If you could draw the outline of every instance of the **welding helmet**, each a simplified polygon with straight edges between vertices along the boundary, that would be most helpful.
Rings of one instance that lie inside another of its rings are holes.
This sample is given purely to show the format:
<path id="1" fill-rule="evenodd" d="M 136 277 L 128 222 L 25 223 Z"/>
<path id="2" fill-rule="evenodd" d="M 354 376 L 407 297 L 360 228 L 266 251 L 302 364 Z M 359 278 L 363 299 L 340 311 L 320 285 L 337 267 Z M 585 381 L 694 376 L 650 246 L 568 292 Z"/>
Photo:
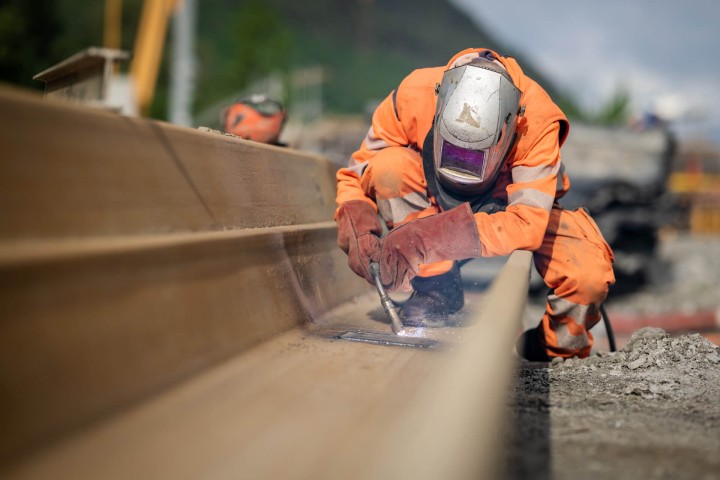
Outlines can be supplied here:
<path id="1" fill-rule="evenodd" d="M 519 111 L 520 92 L 505 69 L 495 61 L 479 57 L 464 65 L 449 69 L 444 73 L 438 92 L 433 133 L 433 155 L 435 175 L 439 183 L 449 191 L 468 196 L 478 195 L 488 190 L 494 182 L 514 141 Z"/>
<path id="2" fill-rule="evenodd" d="M 223 131 L 239 136 L 239 137 L 264 143 L 276 144 L 279 137 L 286 118 L 286 112 L 280 102 L 263 94 L 256 94 L 238 99 L 223 112 Z"/>

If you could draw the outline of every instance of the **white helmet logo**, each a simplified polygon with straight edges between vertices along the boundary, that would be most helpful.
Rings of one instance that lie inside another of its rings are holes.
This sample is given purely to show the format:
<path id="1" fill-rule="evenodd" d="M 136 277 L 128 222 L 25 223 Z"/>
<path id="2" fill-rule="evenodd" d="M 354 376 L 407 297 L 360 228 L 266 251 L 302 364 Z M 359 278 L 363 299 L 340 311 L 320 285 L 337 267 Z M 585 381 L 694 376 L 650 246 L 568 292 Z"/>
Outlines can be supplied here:
<path id="1" fill-rule="evenodd" d="M 469 105 L 465 103 L 462 111 L 457 119 L 458 122 L 464 123 L 468 125 L 476 128 L 480 128 L 480 124 L 478 119 L 472 117 L 472 113 L 474 113 Z"/>

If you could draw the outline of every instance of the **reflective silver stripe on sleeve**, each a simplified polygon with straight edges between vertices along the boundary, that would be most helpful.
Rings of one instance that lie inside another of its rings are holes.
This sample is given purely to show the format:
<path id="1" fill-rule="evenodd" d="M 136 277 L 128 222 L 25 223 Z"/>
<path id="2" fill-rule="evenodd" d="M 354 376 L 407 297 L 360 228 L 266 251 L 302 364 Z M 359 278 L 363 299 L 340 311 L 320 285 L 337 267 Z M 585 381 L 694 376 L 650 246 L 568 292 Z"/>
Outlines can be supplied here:
<path id="1" fill-rule="evenodd" d="M 388 147 L 390 145 L 383 140 L 376 137 L 373 128 L 370 127 L 363 142 L 366 149 L 373 150 L 381 150 Z M 359 162 L 351 158 L 348 165 L 347 170 L 356 173 L 360 177 L 363 173 L 369 162 Z"/>
<path id="2" fill-rule="evenodd" d="M 387 142 L 377 137 L 374 132 L 372 125 L 369 129 L 364 141 L 365 143 L 365 147 L 370 150 L 380 150 L 389 146 Z"/>
<path id="3" fill-rule="evenodd" d="M 368 164 L 368 161 L 363 162 L 359 162 L 353 159 L 351 159 L 347 168 L 345 169 L 354 173 L 359 177 L 361 177 L 364 171 Z"/>
<path id="4" fill-rule="evenodd" d="M 558 172 L 556 190 L 558 192 L 563 190 L 563 179 L 565 171 L 564 164 L 561 163 L 563 162 L 559 162 L 560 164 L 560 168 Z"/>
<path id="5" fill-rule="evenodd" d="M 427 196 L 421 193 L 413 192 L 402 197 L 398 197 L 387 199 L 378 199 L 377 203 L 379 212 L 382 219 L 395 225 L 399 224 L 407 218 L 410 214 L 430 208 L 431 204 Z"/>
<path id="6" fill-rule="evenodd" d="M 512 178 L 514 183 L 527 183 L 556 174 L 562 169 L 562 164 L 559 160 L 554 166 L 546 165 L 533 167 L 521 166 L 512 167 Z"/>
<path id="7" fill-rule="evenodd" d="M 524 188 L 510 194 L 508 198 L 509 202 L 509 206 L 517 205 L 521 205 L 541 208 L 549 212 L 550 212 L 555 199 L 555 195 L 549 195 L 536 189 Z"/>
<path id="8" fill-rule="evenodd" d="M 573 350 L 579 350 L 588 346 L 589 342 L 588 335 L 584 332 L 582 335 L 576 336 L 571 333 L 566 325 L 561 324 L 554 327 L 557 341 L 557 346 L 564 349 Z"/>

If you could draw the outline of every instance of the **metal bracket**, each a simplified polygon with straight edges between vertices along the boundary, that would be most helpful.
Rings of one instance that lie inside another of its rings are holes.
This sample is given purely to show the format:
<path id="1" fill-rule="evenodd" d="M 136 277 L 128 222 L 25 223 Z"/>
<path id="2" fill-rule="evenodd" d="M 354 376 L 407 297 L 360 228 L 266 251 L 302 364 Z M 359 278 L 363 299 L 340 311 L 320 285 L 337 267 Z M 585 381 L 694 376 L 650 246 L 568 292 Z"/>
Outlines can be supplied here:
<path id="1" fill-rule="evenodd" d="M 372 343 L 381 345 L 423 348 L 434 348 L 440 345 L 438 341 L 431 339 L 422 337 L 400 336 L 392 334 L 372 332 L 348 331 L 338 336 L 337 338 L 352 341 L 359 342 Z"/>

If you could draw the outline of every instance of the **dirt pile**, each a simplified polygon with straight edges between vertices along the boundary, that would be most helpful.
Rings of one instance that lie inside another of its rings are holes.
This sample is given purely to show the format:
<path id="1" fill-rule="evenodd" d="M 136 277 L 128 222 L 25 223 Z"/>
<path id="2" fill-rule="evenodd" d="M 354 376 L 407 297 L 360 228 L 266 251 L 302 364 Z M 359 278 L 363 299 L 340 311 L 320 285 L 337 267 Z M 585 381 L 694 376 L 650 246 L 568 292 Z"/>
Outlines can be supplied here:
<path id="1" fill-rule="evenodd" d="M 572 359 L 564 361 L 557 359 L 551 363 L 552 376 L 561 379 L 566 376 L 582 376 L 592 372 L 598 375 L 600 380 L 606 379 L 607 393 L 630 395 L 638 395 L 646 399 L 654 398 L 683 399 L 693 398 L 705 393 L 707 389 L 717 390 L 717 385 L 720 380 L 720 348 L 698 334 L 685 335 L 673 338 L 660 328 L 648 327 L 636 331 L 631 337 L 626 346 L 617 352 L 607 353 L 597 353 L 586 359 Z"/>
<path id="2" fill-rule="evenodd" d="M 634 333 L 625 347 L 614 353 L 596 353 L 585 359 L 556 360 L 549 364 L 521 363 L 511 394 L 509 403 L 515 419 L 508 458 L 508 478 L 575 479 L 579 478 L 720 479 L 720 348 L 699 335 L 670 336 L 661 328 L 644 328 Z"/>

